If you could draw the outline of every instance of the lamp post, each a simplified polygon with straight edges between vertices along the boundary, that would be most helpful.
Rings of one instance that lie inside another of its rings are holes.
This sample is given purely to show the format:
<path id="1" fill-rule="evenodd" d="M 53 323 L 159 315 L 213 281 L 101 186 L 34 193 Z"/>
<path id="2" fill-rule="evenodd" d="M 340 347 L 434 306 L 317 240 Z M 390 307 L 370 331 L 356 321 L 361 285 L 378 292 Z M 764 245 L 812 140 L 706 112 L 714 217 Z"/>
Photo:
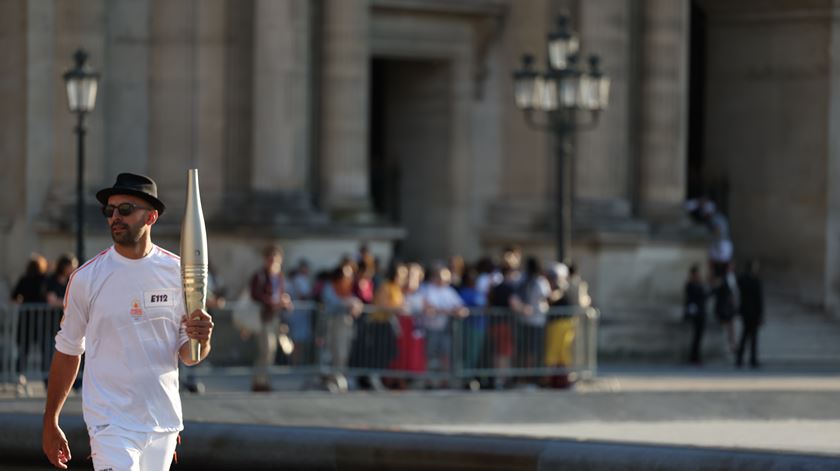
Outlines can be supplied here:
<path id="1" fill-rule="evenodd" d="M 524 113 L 529 126 L 551 132 L 554 137 L 556 160 L 556 186 L 555 218 L 556 253 L 558 261 L 566 261 L 570 253 L 571 227 L 571 192 L 566 180 L 566 162 L 572 154 L 571 136 L 576 130 L 595 126 L 600 112 L 608 106 L 610 80 L 601 73 L 598 55 L 589 55 L 589 67 L 587 71 L 579 70 L 578 63 L 580 44 L 577 35 L 569 30 L 568 17 L 562 15 L 557 18 L 556 29 L 547 36 L 547 70 L 537 71 L 534 66 L 534 57 L 530 54 L 523 55 L 521 68 L 513 73 L 515 103 Z M 535 112 L 544 114 L 545 118 L 541 124 L 534 117 Z M 578 121 L 579 117 L 589 118 L 587 121 Z"/>
<path id="2" fill-rule="evenodd" d="M 76 256 L 80 263 L 84 261 L 84 242 L 83 238 L 84 218 L 83 190 L 84 184 L 84 139 L 86 132 L 84 121 L 85 115 L 94 109 L 99 78 L 99 74 L 90 69 L 86 64 L 88 54 L 80 48 L 74 55 L 75 67 L 64 73 L 63 78 L 65 82 L 69 109 L 72 113 L 76 113 L 77 123 L 74 130 L 77 135 L 77 180 L 76 245 Z"/>

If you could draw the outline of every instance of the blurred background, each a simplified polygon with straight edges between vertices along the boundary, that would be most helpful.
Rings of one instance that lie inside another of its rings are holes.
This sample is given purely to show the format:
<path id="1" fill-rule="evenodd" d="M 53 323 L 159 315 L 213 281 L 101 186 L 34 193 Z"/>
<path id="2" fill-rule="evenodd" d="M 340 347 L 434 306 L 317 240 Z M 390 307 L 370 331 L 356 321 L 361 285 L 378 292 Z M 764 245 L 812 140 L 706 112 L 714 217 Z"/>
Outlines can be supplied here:
<path id="1" fill-rule="evenodd" d="M 213 270 L 232 299 L 244 290 L 266 244 L 282 244 L 288 268 L 305 258 L 315 273 L 365 245 L 384 265 L 393 258 L 424 263 L 460 257 L 470 262 L 514 246 L 544 262 L 575 263 L 603 317 L 599 349 L 608 358 L 676 359 L 685 348 L 683 324 L 683 286 L 692 263 L 705 267 L 716 242 L 725 238 L 736 266 L 754 258 L 762 263 L 768 305 L 789 329 L 800 325 L 800 342 L 783 333 L 767 342 L 767 354 L 781 361 L 834 361 L 840 291 L 840 150 L 832 134 L 838 123 L 836 6 L 832 1 L 604 0 L 211 0 L 174 2 L 158 0 L 3 0 L 0 4 L 0 37 L 5 54 L 0 80 L 0 292 L 6 300 L 34 251 L 53 261 L 63 252 L 76 252 L 79 227 L 84 231 L 83 261 L 111 244 L 92 195 L 124 171 L 149 174 L 170 210 L 155 227 L 155 241 L 177 251 L 188 168 L 199 168 Z M 608 80 L 598 103 L 517 95 L 518 79 L 536 77 L 561 82 L 566 77 Z M 99 74 L 95 106 L 81 113 L 69 111 L 64 73 L 74 67 L 74 52 L 81 48 L 88 54 L 85 67 Z M 565 65 L 550 61 L 549 39 L 563 39 L 562 25 L 577 38 Z M 77 211 L 81 166 L 82 214 Z M 529 68 L 523 68 L 524 53 L 534 54 Z M 590 54 L 601 57 L 597 67 L 590 66 Z M 710 214 L 725 222 L 709 225 Z"/>
<path id="2" fill-rule="evenodd" d="M 209 242 L 214 343 L 213 355 L 197 369 L 182 368 L 183 393 L 192 467 L 230 469 L 225 458 L 261 469 L 363 448 L 376 460 L 393 459 L 378 447 L 396 446 L 409 469 L 431 469 L 404 452 L 402 439 L 431 459 L 458 444 L 479 469 L 538 469 L 491 458 L 514 444 L 485 441 L 480 454 L 471 438 L 422 435 L 384 438 L 395 431 L 567 438 L 575 452 L 555 452 L 558 463 L 580 452 L 612 469 L 627 450 L 573 440 L 631 441 L 685 446 L 632 455 L 676 470 L 698 465 L 696 446 L 723 448 L 721 469 L 765 469 L 782 458 L 775 452 L 836 455 L 840 421 L 836 403 L 840 354 L 840 117 L 840 3 L 824 0 L 0 0 L 0 350 L 0 410 L 8 431 L 0 449 L 28 466 L 39 462 L 42 401 L 64 289 L 72 270 L 112 244 L 94 194 L 125 171 L 150 175 L 168 209 L 152 230 L 154 242 L 177 253 L 189 170 L 197 167 Z M 260 320 L 259 285 L 275 299 L 290 293 L 293 303 L 270 325 Z M 76 388 L 65 414 L 76 444 L 87 442 Z M 750 468 L 732 461 L 731 447 L 767 451 L 766 460 Z M 275 349 L 257 354 L 253 333 L 267 334 Z M 349 390 L 402 391 L 394 394 L 327 394 Z M 758 355 L 746 347 L 759 330 Z"/>

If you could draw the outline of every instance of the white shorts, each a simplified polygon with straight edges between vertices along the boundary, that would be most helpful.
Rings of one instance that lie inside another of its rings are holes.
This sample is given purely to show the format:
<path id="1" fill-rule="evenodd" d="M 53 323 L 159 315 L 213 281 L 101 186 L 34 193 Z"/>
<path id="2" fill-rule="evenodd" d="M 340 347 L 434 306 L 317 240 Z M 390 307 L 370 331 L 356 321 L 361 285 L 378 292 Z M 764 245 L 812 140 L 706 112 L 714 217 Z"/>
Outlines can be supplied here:
<path id="1" fill-rule="evenodd" d="M 91 455 L 95 471 L 156 471 L 169 470 L 173 459 L 178 439 L 178 432 L 136 432 L 109 425 L 89 428 Z"/>

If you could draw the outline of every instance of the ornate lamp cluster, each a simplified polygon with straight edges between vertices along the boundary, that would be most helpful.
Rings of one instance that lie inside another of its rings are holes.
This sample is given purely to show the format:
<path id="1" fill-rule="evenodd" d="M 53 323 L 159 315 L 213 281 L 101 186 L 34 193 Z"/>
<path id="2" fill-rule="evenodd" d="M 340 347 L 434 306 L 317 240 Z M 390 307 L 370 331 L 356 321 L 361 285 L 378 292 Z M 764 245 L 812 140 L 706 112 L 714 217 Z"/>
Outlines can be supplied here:
<path id="1" fill-rule="evenodd" d="M 575 109 L 597 112 L 607 108 L 609 97 L 610 79 L 603 74 L 600 68 L 600 58 L 593 54 L 588 57 L 589 71 L 583 71 L 578 67 L 580 43 L 577 35 L 569 29 L 567 16 L 560 16 L 557 21 L 557 29 L 548 35 L 548 66 L 545 72 L 535 70 L 533 54 L 523 54 L 521 69 L 514 72 L 514 90 L 516 105 L 523 110 L 535 110 L 549 112 L 565 109 Z"/>
<path id="2" fill-rule="evenodd" d="M 529 127 L 553 133 L 556 158 L 556 196 L 554 227 L 556 238 L 557 261 L 568 261 L 571 252 L 572 200 L 571 182 L 566 167 L 574 155 L 571 135 L 578 130 L 591 128 L 597 123 L 600 112 L 606 109 L 609 99 L 610 80 L 600 70 L 599 58 L 594 54 L 588 57 L 589 69 L 583 72 L 579 67 L 580 42 L 578 36 L 570 30 L 568 17 L 562 14 L 556 22 L 556 29 L 547 36 L 547 70 L 543 72 L 535 70 L 533 54 L 524 54 L 521 68 L 513 73 L 515 103 L 522 110 Z M 533 111 L 543 112 L 545 118 L 542 123 L 536 122 Z M 585 121 L 578 122 L 578 111 L 583 111 Z"/>

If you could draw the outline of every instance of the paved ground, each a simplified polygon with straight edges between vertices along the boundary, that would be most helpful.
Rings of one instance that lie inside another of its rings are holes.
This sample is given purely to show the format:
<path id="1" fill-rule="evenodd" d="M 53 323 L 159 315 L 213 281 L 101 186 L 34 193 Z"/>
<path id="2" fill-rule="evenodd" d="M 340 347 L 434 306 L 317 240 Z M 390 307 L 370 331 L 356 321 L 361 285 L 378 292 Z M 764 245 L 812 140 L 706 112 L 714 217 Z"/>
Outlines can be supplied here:
<path id="1" fill-rule="evenodd" d="M 190 421 L 224 423 L 342 427 L 358 429 L 420 431 L 461 434 L 491 434 L 703 446 L 728 448 L 789 451 L 840 456 L 840 371 L 750 371 L 635 368 L 604 370 L 597 381 L 581 384 L 569 391 L 523 390 L 476 392 L 457 391 L 355 392 L 338 394 L 316 391 L 294 391 L 300 384 L 291 379 L 276 382 L 285 391 L 256 395 L 247 391 L 247 377 L 204 378 L 209 391 L 203 395 L 184 394 L 185 418 Z M 0 403 L 0 413 L 16 412 L 39 414 L 43 407 L 43 397 L 15 398 L 7 396 Z M 65 409 L 68 414 L 81 414 L 79 397 L 71 397 Z"/>

